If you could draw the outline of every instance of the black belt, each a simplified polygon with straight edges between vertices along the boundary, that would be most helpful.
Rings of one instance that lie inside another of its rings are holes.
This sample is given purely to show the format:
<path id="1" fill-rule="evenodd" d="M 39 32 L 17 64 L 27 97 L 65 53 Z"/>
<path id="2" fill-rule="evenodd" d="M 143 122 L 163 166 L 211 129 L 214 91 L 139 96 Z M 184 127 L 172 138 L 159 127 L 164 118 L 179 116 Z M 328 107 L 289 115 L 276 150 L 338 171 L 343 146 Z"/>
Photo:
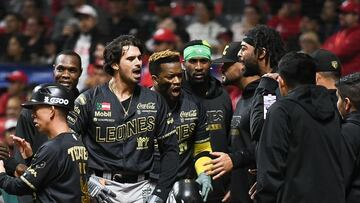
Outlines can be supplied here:
<path id="1" fill-rule="evenodd" d="M 144 180 L 148 180 L 149 179 L 149 175 L 148 173 L 142 174 L 131 174 L 117 171 L 109 172 L 97 170 L 93 170 L 93 172 L 96 176 L 101 177 L 120 183 L 136 183 Z"/>

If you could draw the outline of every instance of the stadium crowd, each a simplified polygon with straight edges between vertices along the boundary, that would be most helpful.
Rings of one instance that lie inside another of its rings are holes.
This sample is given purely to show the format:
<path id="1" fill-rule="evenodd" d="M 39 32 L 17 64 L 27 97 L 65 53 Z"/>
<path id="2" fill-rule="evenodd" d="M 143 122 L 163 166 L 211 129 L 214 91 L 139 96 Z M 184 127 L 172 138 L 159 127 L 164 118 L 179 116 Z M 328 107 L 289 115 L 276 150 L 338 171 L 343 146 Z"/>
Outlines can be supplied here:
<path id="1" fill-rule="evenodd" d="M 20 69 L 12 71 L 0 70 L 8 84 L 0 90 L 0 142 L 6 144 L 10 156 L 24 162 L 15 143 L 19 142 L 12 135 L 21 136 L 32 145 L 34 153 L 47 140 L 46 136 L 40 141 L 17 133 L 26 131 L 26 120 L 31 120 L 31 113 L 24 114 L 21 104 L 32 99 L 33 88 L 39 84 L 35 81 L 30 82 L 25 67 L 29 65 L 40 68 L 47 68 L 54 73 L 53 81 L 71 89 L 78 98 L 75 103 L 75 108 L 85 109 L 110 109 L 110 105 L 83 106 L 80 98 L 95 99 L 88 93 L 107 84 L 117 97 L 126 117 L 131 108 L 133 96 L 137 89 L 130 84 L 131 93 L 125 98 L 120 98 L 116 89 L 120 79 L 116 75 L 120 70 L 113 67 L 113 55 L 116 39 L 131 43 L 121 45 L 122 50 L 126 47 L 139 49 L 140 72 L 139 84 L 162 95 L 170 108 L 165 110 L 174 113 L 177 106 L 187 92 L 194 97 L 199 111 L 204 110 L 209 133 L 198 133 L 193 149 L 203 156 L 203 152 L 197 151 L 200 140 L 209 139 L 210 147 L 202 150 L 208 152 L 206 167 L 197 165 L 196 154 L 194 159 L 196 172 L 190 176 L 205 188 L 207 177 L 211 176 L 212 180 L 204 199 L 210 202 L 287 202 L 360 202 L 360 192 L 352 189 L 357 187 L 359 175 L 359 151 L 360 121 L 358 115 L 360 92 L 360 0 L 354 0 L 199 0 L 195 1 L 179 0 L 21 0 L 0 1 L 0 67 L 17 65 Z M 181 77 L 169 80 L 160 73 L 172 75 L 160 68 L 169 63 L 178 64 Z M 13 196 L 2 190 L 4 202 L 28 202 L 30 198 Z M 70 127 L 80 134 L 91 133 L 84 130 L 87 123 L 73 123 L 69 122 Z M 171 151 L 171 138 L 160 141 L 160 153 Z M 318 185 L 307 179 L 307 175 L 318 178 Z M 303 86 L 315 83 L 319 86 L 301 90 Z M 154 198 L 164 199 L 163 194 L 154 192 Z M 345 134 L 345 142 L 338 136 L 337 132 Z M 176 181 L 189 176 L 177 174 Z M 72 114 L 75 121 L 83 116 Z M 320 134 L 324 136 L 320 139 L 310 139 Z M 135 38 L 124 39 L 117 36 L 131 36 Z M 196 73 L 199 65 L 204 73 Z M 176 95 L 179 91 L 182 96 L 178 101 Z M 326 173 L 321 170 L 330 167 Z M 126 54 L 122 51 L 119 59 Z M 68 61 L 61 56 L 69 56 Z M 153 99 L 150 93 L 147 99 Z M 316 153 L 325 153 L 318 157 Z M 160 190 L 154 185 L 153 190 Z M 284 96 L 289 99 L 280 100 Z M 197 130 L 205 130 L 197 126 Z M 302 189 L 305 184 L 308 188 Z"/>

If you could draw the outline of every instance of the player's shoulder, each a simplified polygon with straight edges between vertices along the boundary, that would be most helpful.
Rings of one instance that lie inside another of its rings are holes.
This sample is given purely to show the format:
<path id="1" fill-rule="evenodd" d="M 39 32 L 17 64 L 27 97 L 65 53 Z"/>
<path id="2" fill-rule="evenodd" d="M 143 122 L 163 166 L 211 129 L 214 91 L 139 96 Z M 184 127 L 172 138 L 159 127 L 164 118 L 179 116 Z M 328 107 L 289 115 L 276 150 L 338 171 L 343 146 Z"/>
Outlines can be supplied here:
<path id="1" fill-rule="evenodd" d="M 76 102 L 82 105 L 87 103 L 87 101 L 91 100 L 96 97 L 103 96 L 105 96 L 107 91 L 109 91 L 108 83 L 106 83 L 89 89 L 83 92 L 76 98 L 75 102 Z"/>
<path id="2" fill-rule="evenodd" d="M 183 103 L 189 103 L 189 104 L 198 106 L 201 105 L 201 101 L 200 100 L 197 96 L 193 94 L 188 92 L 189 91 L 182 90 L 181 93 L 181 99 Z"/>
<path id="3" fill-rule="evenodd" d="M 146 101 L 161 102 L 162 102 L 162 96 L 158 93 L 154 91 L 153 91 L 148 88 L 141 86 L 137 86 L 137 91 L 139 91 L 140 96 L 142 100 Z"/>
<path id="4" fill-rule="evenodd" d="M 60 151 L 72 146 L 83 145 L 78 135 L 74 132 L 65 132 L 58 135 L 58 136 L 52 139 L 46 143 L 46 147 L 49 147 L 54 148 L 55 151 L 58 150 Z"/>

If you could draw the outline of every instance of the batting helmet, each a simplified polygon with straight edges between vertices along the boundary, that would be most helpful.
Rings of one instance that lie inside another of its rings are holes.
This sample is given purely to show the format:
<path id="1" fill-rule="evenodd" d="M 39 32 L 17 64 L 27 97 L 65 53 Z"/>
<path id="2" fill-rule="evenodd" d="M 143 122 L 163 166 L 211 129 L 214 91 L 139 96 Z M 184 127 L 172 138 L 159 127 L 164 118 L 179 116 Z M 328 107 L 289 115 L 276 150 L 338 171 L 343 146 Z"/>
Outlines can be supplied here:
<path id="1" fill-rule="evenodd" d="M 173 190 L 176 202 L 177 203 L 201 203 L 203 202 L 202 198 L 200 194 L 200 189 L 199 185 L 195 180 L 189 179 L 184 179 L 177 181 L 174 185 Z"/>
<path id="2" fill-rule="evenodd" d="M 25 108 L 31 109 L 35 105 L 43 105 L 43 104 L 47 105 L 56 106 L 67 109 L 67 110 L 71 110 L 73 109 L 74 101 L 74 97 L 72 92 L 63 86 L 57 84 L 51 83 L 53 84 L 44 84 L 36 86 L 33 91 L 32 94 L 30 101 L 26 102 L 21 105 Z"/>

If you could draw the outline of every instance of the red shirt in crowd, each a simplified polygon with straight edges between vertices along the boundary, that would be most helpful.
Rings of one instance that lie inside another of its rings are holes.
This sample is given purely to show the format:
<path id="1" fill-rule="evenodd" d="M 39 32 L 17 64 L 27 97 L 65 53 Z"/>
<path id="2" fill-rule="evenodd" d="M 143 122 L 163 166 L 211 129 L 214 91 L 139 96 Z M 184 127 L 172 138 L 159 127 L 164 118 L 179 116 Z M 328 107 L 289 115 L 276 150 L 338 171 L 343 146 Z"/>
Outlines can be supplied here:
<path id="1" fill-rule="evenodd" d="M 342 75 L 346 75 L 352 73 L 360 71 L 360 25 L 350 28 L 343 29 L 328 38 L 322 46 L 323 48 L 332 52 L 339 57 L 342 64 Z"/>

